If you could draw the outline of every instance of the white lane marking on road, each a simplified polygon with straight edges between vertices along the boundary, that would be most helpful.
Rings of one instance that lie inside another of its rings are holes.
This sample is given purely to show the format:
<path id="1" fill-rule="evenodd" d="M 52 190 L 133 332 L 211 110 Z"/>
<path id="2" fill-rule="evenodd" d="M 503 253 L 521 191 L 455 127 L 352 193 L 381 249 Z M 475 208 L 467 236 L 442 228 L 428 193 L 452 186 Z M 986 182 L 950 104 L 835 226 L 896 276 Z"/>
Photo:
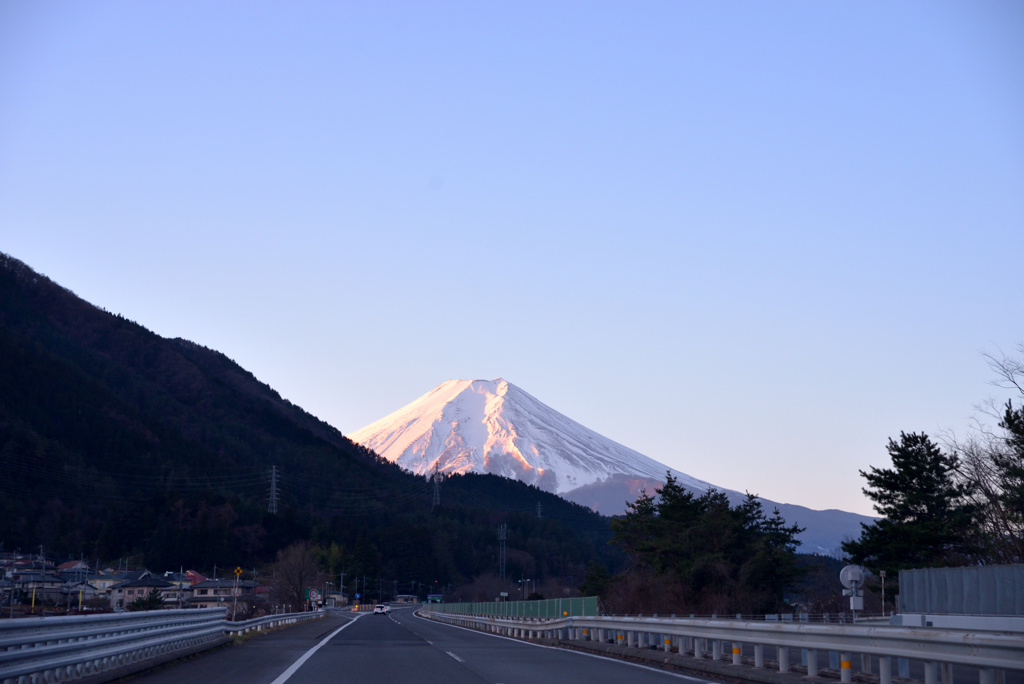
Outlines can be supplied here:
<path id="1" fill-rule="evenodd" d="M 681 679 L 701 684 L 713 684 L 711 681 L 681 674 L 642 664 L 621 660 L 611 657 L 593 653 L 563 649 L 551 646 L 529 642 L 514 638 L 492 633 L 484 632 L 464 627 L 433 621 L 414 612 L 414 617 L 434 624 L 470 632 L 488 637 L 506 640 L 533 647 L 556 650 L 566 653 L 609 661 L 613 661 L 623 665 L 635 667 L 667 675 L 674 678 Z"/>
<path id="2" fill-rule="evenodd" d="M 463 659 L 451 652 L 446 651 L 446 653 L 460 663 L 465 661 Z"/>
<path id="3" fill-rule="evenodd" d="M 309 650 L 294 663 L 283 673 L 271 683 L 273 684 L 283 684 L 318 650 L 344 629 L 352 625 L 357 620 L 367 613 L 361 613 L 350 621 L 340 627 L 325 638 L 318 644 Z"/>

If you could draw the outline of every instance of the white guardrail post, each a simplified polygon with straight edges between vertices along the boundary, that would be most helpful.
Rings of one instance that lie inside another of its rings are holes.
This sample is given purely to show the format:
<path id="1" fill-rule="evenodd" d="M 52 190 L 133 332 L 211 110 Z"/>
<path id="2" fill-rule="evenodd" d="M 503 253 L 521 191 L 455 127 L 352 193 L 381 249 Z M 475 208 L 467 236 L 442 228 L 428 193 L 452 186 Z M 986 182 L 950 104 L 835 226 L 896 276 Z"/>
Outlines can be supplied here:
<path id="1" fill-rule="evenodd" d="M 0 682 L 7 684 L 66 681 L 87 677 L 99 677 L 108 672 L 112 678 L 129 669 L 143 669 L 148 662 L 154 664 L 217 646 L 231 635 L 324 616 L 322 612 L 273 615 L 242 622 L 226 622 L 226 608 L 148 611 L 84 616 L 25 618 L 0 621 Z"/>
<path id="2" fill-rule="evenodd" d="M 782 673 L 791 671 L 790 650 L 797 649 L 810 677 L 819 676 L 818 651 L 827 651 L 837 657 L 840 682 L 852 682 L 854 655 L 860 655 L 859 666 L 862 672 L 871 674 L 873 659 L 877 659 L 879 684 L 893 684 L 893 658 L 898 662 L 899 677 L 908 677 L 908 661 L 915 660 L 924 663 L 925 684 L 947 681 L 952 664 L 978 668 L 979 684 L 996 684 L 998 670 L 1024 670 L 1024 634 L 880 625 L 822 624 L 788 621 L 751 621 L 723 619 L 619 617 L 615 616 L 573 617 L 529 620 L 529 629 L 523 629 L 523 622 L 508 618 L 459 615 L 461 625 L 521 638 L 560 638 L 564 634 L 568 640 L 612 643 L 623 647 L 658 648 L 699 659 L 707 656 L 710 642 L 711 658 L 719 662 L 728 646 L 732 665 L 743 666 L 742 648 L 745 643 L 754 647 L 753 667 L 766 668 L 765 647 L 777 649 L 777 670 Z M 452 623 L 454 616 L 425 608 L 422 613 L 435 620 Z"/>

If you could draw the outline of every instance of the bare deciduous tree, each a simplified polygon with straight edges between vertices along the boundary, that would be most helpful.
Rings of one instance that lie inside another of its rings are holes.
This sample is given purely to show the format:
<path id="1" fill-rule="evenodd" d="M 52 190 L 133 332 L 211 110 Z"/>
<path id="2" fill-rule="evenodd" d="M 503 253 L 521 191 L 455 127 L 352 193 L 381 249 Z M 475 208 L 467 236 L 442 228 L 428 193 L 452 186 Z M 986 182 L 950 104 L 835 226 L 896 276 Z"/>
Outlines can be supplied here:
<path id="1" fill-rule="evenodd" d="M 316 556 L 309 542 L 302 542 L 290 546 L 278 552 L 276 561 L 273 566 L 273 578 L 270 583 L 271 597 L 272 602 L 279 605 L 290 606 L 292 610 L 297 610 L 307 603 L 306 594 L 308 589 L 319 588 L 325 578 L 318 563 Z"/>
<path id="2" fill-rule="evenodd" d="M 1012 400 L 1002 404 L 992 398 L 975 407 L 978 413 L 967 437 L 962 440 L 948 434 L 945 440 L 951 451 L 959 457 L 958 475 L 965 481 L 973 485 L 975 501 L 981 506 L 982 516 L 978 535 L 987 550 L 988 561 L 996 563 L 1018 563 L 1024 560 L 1024 458 L 1020 421 L 1024 418 L 1024 408 L 1013 406 Z M 1019 357 L 984 354 L 997 378 L 991 384 L 1006 390 L 1017 391 L 1020 395 L 1018 401 L 1024 400 L 1024 343 L 1016 347 Z M 996 422 L 998 429 L 992 427 L 991 420 Z"/>

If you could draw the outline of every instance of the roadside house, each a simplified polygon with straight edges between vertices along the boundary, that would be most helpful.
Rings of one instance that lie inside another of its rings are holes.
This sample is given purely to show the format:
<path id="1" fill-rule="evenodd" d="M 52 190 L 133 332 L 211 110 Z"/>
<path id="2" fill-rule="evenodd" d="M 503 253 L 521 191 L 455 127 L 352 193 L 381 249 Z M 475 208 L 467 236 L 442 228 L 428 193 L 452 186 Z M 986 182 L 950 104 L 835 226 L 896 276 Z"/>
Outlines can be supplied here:
<path id="1" fill-rule="evenodd" d="M 198 608 L 226 607 L 230 609 L 236 593 L 236 582 L 232 579 L 222 579 L 218 580 L 206 580 L 192 585 L 192 596 L 189 607 Z M 237 581 L 237 596 L 239 600 L 245 599 L 250 600 L 255 599 L 256 590 L 260 585 L 256 582 L 247 580 Z"/>
<path id="2" fill-rule="evenodd" d="M 40 572 L 28 572 L 14 575 L 13 579 L 15 591 L 19 593 L 22 602 L 28 603 L 32 601 L 33 595 L 36 604 L 47 603 L 57 603 L 64 598 L 63 592 L 64 580 L 55 574 Z"/>
<path id="3" fill-rule="evenodd" d="M 169 582 L 154 576 L 150 571 L 143 571 L 135 578 L 122 581 L 110 587 L 108 594 L 111 608 L 115 610 L 120 609 L 126 609 L 134 600 L 148 596 L 153 591 L 162 592 L 173 585 Z"/>

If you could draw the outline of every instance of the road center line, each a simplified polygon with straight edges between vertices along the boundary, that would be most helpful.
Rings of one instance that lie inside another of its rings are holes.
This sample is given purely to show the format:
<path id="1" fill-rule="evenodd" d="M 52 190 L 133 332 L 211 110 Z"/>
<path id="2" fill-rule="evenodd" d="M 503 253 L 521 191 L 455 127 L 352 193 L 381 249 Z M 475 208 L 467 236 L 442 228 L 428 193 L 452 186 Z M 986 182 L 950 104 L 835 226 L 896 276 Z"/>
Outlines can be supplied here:
<path id="1" fill-rule="evenodd" d="M 315 646 L 309 650 L 291 665 L 288 669 L 272 682 L 272 684 L 283 684 L 318 650 L 344 629 L 352 625 L 357 620 L 367 613 L 361 613 L 351 620 L 337 629 Z"/>
<path id="2" fill-rule="evenodd" d="M 465 661 L 464 660 L 458 656 L 451 652 L 446 652 L 446 653 L 457 661 L 461 663 Z"/>

